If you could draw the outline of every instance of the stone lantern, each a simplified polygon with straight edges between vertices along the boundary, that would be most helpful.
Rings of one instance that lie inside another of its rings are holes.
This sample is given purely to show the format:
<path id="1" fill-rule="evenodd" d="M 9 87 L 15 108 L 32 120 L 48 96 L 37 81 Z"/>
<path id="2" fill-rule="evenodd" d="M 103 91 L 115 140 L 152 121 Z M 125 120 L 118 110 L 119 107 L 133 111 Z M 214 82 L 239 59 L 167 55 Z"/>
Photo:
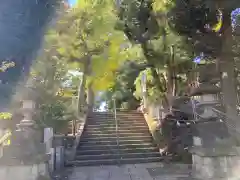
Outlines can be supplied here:
<path id="1" fill-rule="evenodd" d="M 30 83 L 23 89 L 22 98 L 22 110 L 23 118 L 17 126 L 17 130 L 12 133 L 11 140 L 11 144 L 8 146 L 4 146 L 3 151 L 3 156 L 0 160 L 0 177 L 1 175 L 1 168 L 6 168 L 11 166 L 11 169 L 16 169 L 21 168 L 21 171 L 25 171 L 21 175 L 23 179 L 31 176 L 32 179 L 36 179 L 41 175 L 48 175 L 47 167 L 47 163 L 49 159 L 49 155 L 46 154 L 46 149 L 44 143 L 41 142 L 41 137 L 39 136 L 39 132 L 36 127 L 33 117 L 35 110 L 35 102 L 36 94 Z M 5 173 L 4 179 L 13 179 L 14 173 Z M 41 172 L 37 171 L 41 168 Z"/>
<path id="2" fill-rule="evenodd" d="M 216 106 L 220 104 L 219 100 L 217 95 L 221 92 L 220 88 L 216 85 L 220 78 L 218 80 L 214 74 L 218 74 L 215 70 L 214 65 L 211 69 L 207 64 L 205 71 L 199 71 L 199 86 L 191 89 L 191 93 L 192 99 L 197 97 L 198 103 L 193 105 L 193 111 L 194 109 L 196 123 L 195 127 L 195 131 L 193 139 L 193 147 L 189 150 L 192 154 L 193 164 L 192 163 L 193 172 L 193 176 L 198 179 L 210 180 L 215 179 L 219 179 L 221 180 L 231 178 L 239 177 L 240 176 L 234 173 L 237 173 L 232 171 L 235 167 L 240 161 L 238 154 L 238 148 L 232 146 L 235 144 L 235 140 L 231 137 L 228 131 L 225 123 L 213 109 Z M 212 70 L 207 69 L 209 68 Z"/>

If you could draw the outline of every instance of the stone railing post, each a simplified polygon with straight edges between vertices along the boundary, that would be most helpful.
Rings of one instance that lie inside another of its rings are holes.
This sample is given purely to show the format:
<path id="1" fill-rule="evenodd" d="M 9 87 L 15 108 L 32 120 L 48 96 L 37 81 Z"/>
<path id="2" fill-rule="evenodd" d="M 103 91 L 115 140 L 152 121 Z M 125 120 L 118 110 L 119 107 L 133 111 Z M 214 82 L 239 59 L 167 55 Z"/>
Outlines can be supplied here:
<path id="1" fill-rule="evenodd" d="M 53 147 L 53 138 L 54 134 L 53 132 L 53 128 L 44 128 L 44 141 L 46 148 L 46 153 L 50 155 L 49 165 L 49 169 L 52 173 L 55 169 L 55 151 Z"/>
<path id="2" fill-rule="evenodd" d="M 64 139 L 64 135 L 55 135 L 53 141 L 53 146 L 55 150 L 55 170 L 57 171 L 61 171 L 64 166 L 65 160 L 65 154 Z"/>

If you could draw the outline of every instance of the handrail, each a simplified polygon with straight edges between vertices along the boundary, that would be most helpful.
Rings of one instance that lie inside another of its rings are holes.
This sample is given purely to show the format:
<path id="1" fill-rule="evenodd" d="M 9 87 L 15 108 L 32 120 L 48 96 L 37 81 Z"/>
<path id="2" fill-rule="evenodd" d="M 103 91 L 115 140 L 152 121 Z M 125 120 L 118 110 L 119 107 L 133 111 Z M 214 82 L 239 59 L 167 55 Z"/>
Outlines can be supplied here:
<path id="1" fill-rule="evenodd" d="M 116 137 L 117 139 L 116 144 L 117 142 L 118 155 L 120 155 L 119 148 L 119 140 L 118 127 L 117 112 L 116 104 L 116 100 L 114 99 L 113 98 L 114 108 L 114 115 L 115 123 Z"/>

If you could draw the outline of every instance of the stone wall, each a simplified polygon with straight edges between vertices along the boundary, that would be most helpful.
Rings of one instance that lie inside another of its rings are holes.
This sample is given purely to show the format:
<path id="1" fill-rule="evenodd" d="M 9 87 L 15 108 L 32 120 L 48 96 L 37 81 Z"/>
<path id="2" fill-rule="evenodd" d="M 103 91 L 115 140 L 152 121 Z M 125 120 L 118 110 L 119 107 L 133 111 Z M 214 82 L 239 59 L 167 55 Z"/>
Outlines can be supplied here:
<path id="1" fill-rule="evenodd" d="M 240 156 L 234 155 L 228 155 L 222 156 L 224 155 L 214 156 L 203 156 L 195 154 L 195 155 L 191 156 L 193 157 L 193 165 L 194 163 L 193 170 L 193 176 L 198 179 L 211 180 L 215 179 L 220 180 L 226 180 L 224 179 L 231 180 L 235 180 L 240 179 L 240 175 L 239 171 L 240 165 Z"/>
<path id="2" fill-rule="evenodd" d="M 80 123 L 79 124 L 79 128 L 78 128 L 76 133 L 76 137 L 74 141 L 73 147 L 70 149 L 65 149 L 65 153 L 66 161 L 71 160 L 73 160 L 74 159 L 76 154 L 76 150 L 80 141 L 81 136 L 83 132 L 87 119 L 88 115 L 88 109 L 87 109 L 85 114 L 83 114 L 83 117 L 79 117 L 79 122 L 82 122 Z"/>

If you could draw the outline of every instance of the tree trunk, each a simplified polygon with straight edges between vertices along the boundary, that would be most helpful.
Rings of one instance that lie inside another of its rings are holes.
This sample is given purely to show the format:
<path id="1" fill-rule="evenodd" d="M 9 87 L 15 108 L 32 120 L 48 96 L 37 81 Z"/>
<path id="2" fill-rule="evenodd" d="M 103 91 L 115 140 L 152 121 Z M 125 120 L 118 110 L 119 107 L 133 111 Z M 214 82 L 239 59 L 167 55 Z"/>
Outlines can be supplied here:
<path id="1" fill-rule="evenodd" d="M 237 108 L 236 110 L 237 104 L 237 95 L 235 85 L 234 66 L 234 61 L 230 59 L 228 59 L 228 62 L 222 62 L 221 65 L 221 77 L 223 96 L 223 101 L 226 107 L 226 111 L 229 116 L 237 116 Z M 221 58 L 223 58 L 222 56 Z"/>
<path id="2" fill-rule="evenodd" d="M 82 108 L 85 104 L 85 91 L 86 79 L 86 75 L 87 74 L 83 73 L 82 78 L 80 82 L 78 92 L 77 107 L 77 112 L 79 116 L 80 114 L 80 113 L 82 110 Z"/>
<path id="3" fill-rule="evenodd" d="M 195 71 L 196 67 L 196 66 L 194 63 L 191 68 L 191 70 L 186 73 L 187 81 L 187 88 L 186 90 L 188 95 L 190 92 L 192 87 L 195 86 L 196 86 L 197 79 L 198 75 L 197 77 L 198 72 Z"/>
<path id="4" fill-rule="evenodd" d="M 89 110 L 89 111 L 93 111 L 94 104 L 95 96 L 92 86 L 92 82 L 88 84 L 87 93 L 87 102 Z"/>
<path id="5" fill-rule="evenodd" d="M 146 42 L 142 44 L 141 45 L 142 49 L 145 57 L 150 67 L 153 78 L 153 84 L 155 84 L 158 90 L 161 92 L 165 93 L 166 91 L 166 87 L 163 86 L 167 86 L 167 80 L 165 84 L 161 83 L 161 78 L 164 78 L 165 81 L 165 77 L 163 77 L 157 72 L 157 68 L 155 64 L 154 63 L 153 57 L 149 54 L 149 51 L 152 51 L 149 48 L 147 43 Z M 168 98 L 166 93 L 165 95 L 164 93 L 162 101 L 164 103 L 162 104 L 165 110 L 165 111 L 169 111 L 169 103 Z M 145 97 L 146 100 L 144 101 L 147 101 L 147 97 Z"/>
<path id="6" fill-rule="evenodd" d="M 83 107 L 86 105 L 85 93 L 85 89 L 86 85 L 87 75 L 89 71 L 89 66 L 91 65 L 91 61 L 90 56 L 87 61 L 84 64 L 84 69 L 82 77 L 82 81 L 81 79 L 78 91 L 77 108 L 77 112 L 79 116 L 81 112 Z"/>
<path id="7" fill-rule="evenodd" d="M 236 134 L 236 130 L 240 127 L 240 123 L 238 118 L 237 107 L 237 94 L 235 86 L 235 74 L 234 59 L 232 55 L 232 31 L 231 24 L 228 22 L 232 22 L 230 20 L 226 21 L 223 28 L 222 43 L 223 43 L 221 52 L 219 60 L 219 65 L 221 77 L 221 84 L 223 95 L 223 103 L 225 107 L 227 119 L 226 118 L 226 123 L 228 127 L 229 132 L 240 142 L 239 139 L 238 134 Z"/>
<path id="8" fill-rule="evenodd" d="M 234 65 L 234 63 L 233 58 L 224 56 L 223 55 L 221 56 L 220 65 L 221 81 L 221 85 L 223 94 L 223 98 L 222 101 L 224 105 L 226 113 L 227 119 L 226 118 L 226 123 L 228 127 L 229 132 L 236 137 L 234 138 L 239 137 L 239 133 L 236 134 L 236 130 L 240 127 L 240 124 L 237 111 L 237 94 L 235 86 Z M 240 139 L 238 138 L 237 138 L 239 143 L 240 141 Z"/>
<path id="9" fill-rule="evenodd" d="M 176 75 L 175 70 L 174 53 L 174 48 L 172 45 L 171 50 L 171 57 L 168 62 L 167 73 L 167 90 L 169 106 L 169 111 L 173 110 L 172 109 L 172 103 L 173 99 L 176 95 L 176 81 L 175 77 Z"/>
<path id="10" fill-rule="evenodd" d="M 172 72 L 172 68 L 170 63 L 167 68 L 167 93 L 168 105 L 169 107 L 168 108 L 170 112 L 172 109 L 173 92 L 173 83 Z"/>

